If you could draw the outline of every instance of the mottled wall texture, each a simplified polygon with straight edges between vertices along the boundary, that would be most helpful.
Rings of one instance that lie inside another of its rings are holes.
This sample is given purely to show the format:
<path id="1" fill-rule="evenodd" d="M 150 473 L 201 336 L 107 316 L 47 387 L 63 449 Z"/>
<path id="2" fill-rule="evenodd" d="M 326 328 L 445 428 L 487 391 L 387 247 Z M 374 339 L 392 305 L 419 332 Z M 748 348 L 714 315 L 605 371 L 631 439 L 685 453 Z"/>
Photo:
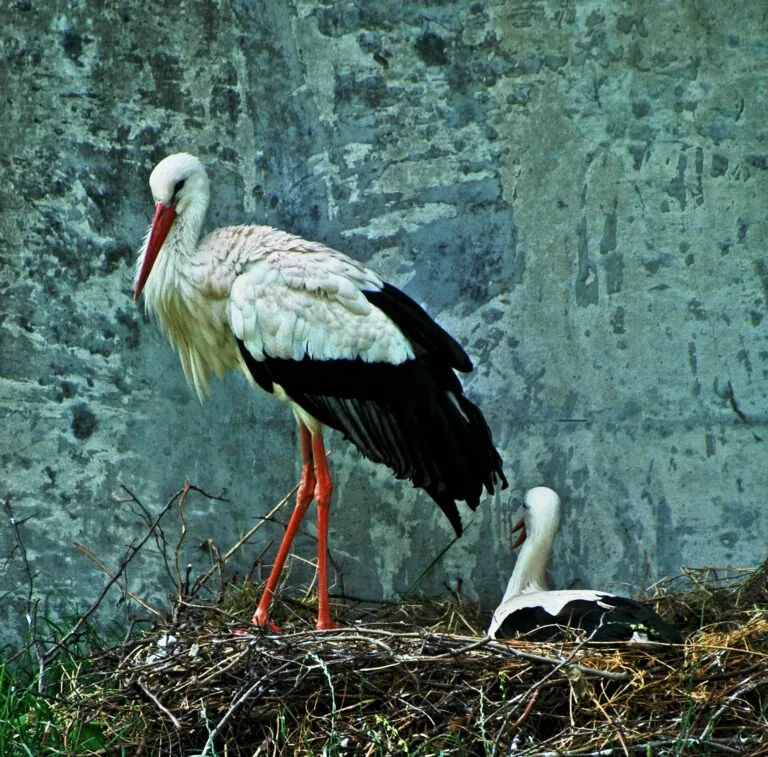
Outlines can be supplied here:
<path id="1" fill-rule="evenodd" d="M 687 565 L 750 566 L 766 557 L 768 325 L 768 11 L 765 2 L 601 0 L 316 2 L 273 0 L 226 2 L 2 1 L 0 45 L 1 134 L 0 321 L 0 498 L 10 497 L 22 527 L 38 596 L 57 612 L 88 605 L 106 578 L 72 543 L 80 541 L 111 566 L 146 529 L 139 508 L 125 500 L 124 484 L 154 513 L 186 479 L 230 501 L 223 503 L 191 495 L 186 508 L 188 535 L 183 560 L 206 565 L 205 538 L 227 548 L 297 481 L 296 431 L 289 409 L 230 375 L 202 407 L 187 390 L 175 353 L 131 298 L 134 258 L 153 211 L 147 180 L 154 163 L 171 151 L 194 151 L 210 166 L 214 198 L 207 225 L 264 222 L 329 244 L 369 264 L 419 301 L 466 345 L 478 368 L 464 383 L 488 417 L 510 477 L 511 490 L 486 499 L 466 531 L 421 586 L 434 594 L 461 579 L 464 594 L 492 605 L 515 562 L 508 545 L 524 489 L 546 482 L 564 496 L 564 520 L 552 566 L 553 583 L 635 591 Z M 434 503 L 330 435 L 337 486 L 330 539 L 340 587 L 361 596 L 392 596 L 407 588 L 452 536 Z M 26 586 L 18 554 L 1 563 L 3 633 L 23 633 Z M 150 552 L 129 573 L 132 588 L 142 596 L 162 595 L 170 587 L 161 561 Z M 242 570 L 282 531 L 276 524 L 261 531 L 237 566 Z M 14 532 L 3 522 L 0 557 L 12 553 Z M 288 583 L 298 591 L 309 572 L 296 561 Z M 314 514 L 297 548 L 311 558 Z"/>

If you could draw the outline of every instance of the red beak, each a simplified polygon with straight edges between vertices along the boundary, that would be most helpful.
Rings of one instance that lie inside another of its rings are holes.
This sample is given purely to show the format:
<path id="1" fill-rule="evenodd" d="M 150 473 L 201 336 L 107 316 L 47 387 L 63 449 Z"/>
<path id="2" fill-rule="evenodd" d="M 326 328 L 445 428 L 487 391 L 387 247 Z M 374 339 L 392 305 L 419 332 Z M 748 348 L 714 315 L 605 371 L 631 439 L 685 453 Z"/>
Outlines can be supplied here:
<path id="1" fill-rule="evenodd" d="M 149 276 L 158 254 L 164 243 L 177 214 L 173 206 L 158 202 L 156 206 L 148 240 L 140 273 L 137 279 L 133 297 L 134 301 L 138 300 Z"/>
<path id="2" fill-rule="evenodd" d="M 513 549 L 518 547 L 526 540 L 527 534 L 524 518 L 521 518 L 512 529 L 512 533 L 516 533 L 514 532 L 519 531 L 521 532 L 515 541 L 512 546 Z"/>

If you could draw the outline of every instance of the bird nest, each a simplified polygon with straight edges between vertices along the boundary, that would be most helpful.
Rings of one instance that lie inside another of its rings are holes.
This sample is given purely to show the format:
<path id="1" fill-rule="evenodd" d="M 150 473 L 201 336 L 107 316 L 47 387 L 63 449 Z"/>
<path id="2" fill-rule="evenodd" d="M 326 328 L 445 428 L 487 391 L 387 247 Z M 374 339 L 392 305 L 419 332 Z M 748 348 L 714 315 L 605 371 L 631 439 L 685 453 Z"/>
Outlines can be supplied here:
<path id="1" fill-rule="evenodd" d="M 60 705 L 72 708 L 72 720 L 101 723 L 130 754 L 186 755 L 199 754 L 538 754 L 724 753 L 758 755 L 765 740 L 768 687 L 768 618 L 758 609 L 733 613 L 733 622 L 698 631 L 685 647 L 648 649 L 586 645 L 581 641 L 546 644 L 490 641 L 450 602 L 400 607 L 400 618 L 347 623 L 332 632 L 286 627 L 282 633 L 243 633 L 215 609 L 190 608 L 186 617 L 172 625 L 161 625 L 91 661 L 88 674 L 65 684 Z M 419 619 L 427 610 L 433 621 L 427 626 Z"/>
<path id="2" fill-rule="evenodd" d="M 768 564 L 737 574 L 702 568 L 656 586 L 650 604 L 689 635 L 685 646 L 593 645 L 573 636 L 557 643 L 489 640 L 485 634 L 490 613 L 461 598 L 393 604 L 334 599 L 332 610 L 340 626 L 330 631 L 314 631 L 311 601 L 280 601 L 277 610 L 281 633 L 260 631 L 244 622 L 255 605 L 256 591 L 251 582 L 230 584 L 216 602 L 208 606 L 181 590 L 165 618 L 88 658 L 80 675 L 60 680 L 56 708 L 74 723 L 96 724 L 112 746 L 93 750 L 93 754 L 168 755 L 390 755 L 552 755 L 709 754 L 768 755 Z"/>

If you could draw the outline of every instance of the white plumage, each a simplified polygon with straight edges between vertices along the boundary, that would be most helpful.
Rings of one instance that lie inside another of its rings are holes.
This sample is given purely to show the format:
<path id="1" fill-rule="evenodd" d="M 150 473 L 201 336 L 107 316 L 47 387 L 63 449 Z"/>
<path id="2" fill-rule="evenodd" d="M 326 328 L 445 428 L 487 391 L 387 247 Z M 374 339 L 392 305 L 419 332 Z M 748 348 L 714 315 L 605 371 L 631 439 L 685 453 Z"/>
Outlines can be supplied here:
<path id="1" fill-rule="evenodd" d="M 397 364 L 414 357 L 411 345 L 391 320 L 367 300 L 362 291 L 381 291 L 382 282 L 364 269 L 355 271 L 336 256 L 321 253 L 311 255 L 295 253 L 271 254 L 248 265 L 232 284 L 228 307 L 229 324 L 235 337 L 243 341 L 254 358 L 260 361 L 265 354 L 278 358 L 300 360 L 306 355 L 315 360 L 350 359 L 359 358 L 366 362 L 382 361 Z"/>
<path id="2" fill-rule="evenodd" d="M 210 198 L 209 180 L 202 164 L 195 156 L 177 153 L 158 163 L 149 180 L 156 206 L 153 221 L 139 257 L 134 297 L 144 293 L 147 310 L 154 313 L 178 352 L 187 381 L 202 401 L 209 390 L 211 373 L 220 377 L 229 369 L 240 369 L 251 382 L 291 405 L 298 421 L 302 444 L 303 470 L 296 506 L 254 618 L 256 624 L 267 624 L 269 605 L 293 537 L 312 498 L 318 502 L 318 628 L 332 628 L 328 607 L 327 576 L 327 527 L 332 485 L 323 442 L 323 424 L 338 429 L 366 455 L 429 492 L 460 535 L 461 521 L 455 501 L 464 501 L 474 510 L 484 489 L 492 494 L 496 485 L 506 486 L 500 458 L 493 445 L 490 432 L 480 410 L 466 398 L 454 371 L 469 372 L 473 365 L 460 345 L 412 300 L 359 263 L 330 248 L 266 226 L 238 226 L 219 229 L 198 241 Z"/>
<path id="3" fill-rule="evenodd" d="M 513 529 L 522 533 L 514 546 L 523 545 L 501 602 L 493 614 L 488 633 L 493 638 L 509 638 L 519 634 L 534 638 L 551 638 L 563 627 L 580 628 L 596 641 L 650 641 L 682 643 L 683 637 L 679 630 L 665 621 L 648 607 L 631 599 L 604 592 L 589 590 L 546 590 L 546 570 L 560 518 L 560 497 L 548 487 L 536 487 L 526 492 L 524 516 Z"/>

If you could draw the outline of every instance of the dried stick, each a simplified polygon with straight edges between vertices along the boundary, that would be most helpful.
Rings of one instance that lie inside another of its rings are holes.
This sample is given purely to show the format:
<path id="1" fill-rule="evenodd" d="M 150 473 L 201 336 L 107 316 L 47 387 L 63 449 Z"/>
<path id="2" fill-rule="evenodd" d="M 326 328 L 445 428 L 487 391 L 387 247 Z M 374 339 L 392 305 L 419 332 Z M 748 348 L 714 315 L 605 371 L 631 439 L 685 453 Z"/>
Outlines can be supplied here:
<path id="1" fill-rule="evenodd" d="M 167 540 L 164 532 L 162 526 L 158 525 L 154 535 L 154 540 L 159 554 L 162 556 L 168 577 L 173 581 L 173 575 L 168 560 Z M 142 520 L 149 526 L 152 522 L 152 514 L 150 511 L 130 488 L 121 483 L 121 488 L 128 494 L 128 499 L 117 499 L 118 504 L 131 502 L 138 506 Z"/>
<path id="2" fill-rule="evenodd" d="M 139 687 L 145 694 L 171 721 L 177 730 L 181 730 L 182 726 L 180 722 L 159 700 L 149 689 L 143 681 L 139 678 L 136 682 Z"/>
<path id="3" fill-rule="evenodd" d="M 477 648 L 487 646 L 489 650 L 501 652 L 506 655 L 556 666 L 556 670 L 564 666 L 571 667 L 585 674 L 597 676 L 616 681 L 625 681 L 631 677 L 626 673 L 616 673 L 587 667 L 571 662 L 574 656 L 582 647 L 586 640 L 575 647 L 565 660 L 535 654 L 516 649 L 509 644 L 505 644 L 492 640 L 488 637 L 480 640 L 471 637 L 451 636 L 452 640 L 469 642 L 467 649 Z M 404 636 L 417 636 L 435 639 L 439 641 L 445 641 L 445 637 L 437 634 L 426 634 L 414 632 L 402 634 Z M 396 636 L 401 635 L 394 632 L 388 632 L 371 629 L 365 629 L 370 632 Z M 429 657 L 422 658 L 411 658 L 415 661 L 430 661 Z"/>
<path id="4" fill-rule="evenodd" d="M 252 535 L 262 527 L 279 509 L 283 507 L 298 489 L 298 483 L 264 516 L 243 536 L 206 572 L 197 578 L 190 592 L 190 596 L 194 596 L 213 573 L 220 569 L 242 546 L 246 542 L 250 539 Z"/>
<path id="5" fill-rule="evenodd" d="M 629 757 L 630 754 L 623 731 L 620 725 L 616 723 L 592 692 L 590 692 L 591 698 L 597 708 L 604 716 L 615 732 L 617 736 L 625 757 Z"/>
<path id="6" fill-rule="evenodd" d="M 554 672 L 561 667 L 570 667 L 584 674 L 597 676 L 614 681 L 626 681 L 630 679 L 629 673 L 618 673 L 591 668 L 570 662 L 574 654 L 584 642 L 583 642 L 564 660 L 559 660 L 555 658 L 547 657 L 509 648 L 499 651 L 503 651 L 513 656 L 532 661 L 555 665 L 556 669 L 551 672 Z M 496 645 L 490 644 L 489 648 L 496 649 Z"/>
<path id="7" fill-rule="evenodd" d="M 256 690 L 267 682 L 272 677 L 276 675 L 289 666 L 289 662 L 272 671 L 267 675 L 263 676 L 239 695 L 232 703 L 209 735 L 200 757 L 207 757 L 214 745 L 214 741 L 229 719 L 245 700 Z"/>
<path id="8" fill-rule="evenodd" d="M 579 749 L 570 751 L 538 751 L 538 747 L 536 752 L 519 752 L 521 756 L 525 754 L 534 754 L 538 757 L 609 757 L 620 753 L 618 748 L 612 747 L 591 751 L 584 751 Z M 671 740 L 660 740 L 630 745 L 631 752 L 646 754 L 655 754 L 654 749 L 665 747 L 680 747 L 680 741 Z M 683 740 L 689 746 L 714 748 L 727 754 L 744 755 L 743 750 L 713 741 L 701 741 L 693 738 Z"/>
<path id="9" fill-rule="evenodd" d="M 153 534 L 158 526 L 161 520 L 184 490 L 184 488 L 173 495 L 153 520 L 146 534 L 136 546 L 131 545 L 126 554 L 121 560 L 117 571 L 114 575 L 110 575 L 110 579 L 102 589 L 96 599 L 86 611 L 80 616 L 75 624 L 45 655 L 46 662 L 51 660 L 68 639 L 75 635 L 100 605 L 109 590 L 120 578 L 131 561 Z"/>
<path id="10" fill-rule="evenodd" d="M 174 550 L 174 576 L 177 586 L 177 607 L 183 595 L 183 589 L 180 566 L 181 556 L 181 551 L 186 535 L 187 529 L 183 511 L 184 504 L 190 489 L 189 483 L 185 482 L 183 491 L 177 502 L 177 508 L 180 525 L 179 535 Z"/>
<path id="11" fill-rule="evenodd" d="M 162 620 L 164 619 L 163 613 L 154 608 L 129 589 L 127 585 L 119 580 L 119 578 L 115 578 L 115 582 L 122 591 L 146 610 Z M 94 562 L 103 572 L 112 578 L 112 575 L 104 562 L 97 557 L 93 551 L 78 542 L 73 542 L 74 546 L 82 553 Z"/>
<path id="12" fill-rule="evenodd" d="M 768 679 L 764 677 L 758 677 L 758 679 L 750 681 L 748 677 L 742 681 L 742 686 L 727 697 L 725 701 L 721 706 L 709 719 L 698 741 L 706 741 L 713 732 L 716 723 L 726 710 L 736 699 L 753 690 L 768 683 Z"/>
<path id="13" fill-rule="evenodd" d="M 523 712 L 515 722 L 513 725 L 513 729 L 518 730 L 528 717 L 541 692 L 541 687 L 540 687 L 533 691 L 527 704 Z"/>
<path id="14" fill-rule="evenodd" d="M 254 572 L 258 569 L 258 580 L 262 582 L 262 573 L 261 569 L 262 565 L 262 558 L 272 546 L 274 542 L 274 539 L 270 539 L 258 555 L 254 559 L 248 572 L 244 580 L 244 584 L 251 583 Z"/>
<path id="15" fill-rule="evenodd" d="M 550 671 L 541 678 L 532 684 L 525 693 L 517 697 L 514 705 L 506 714 L 494 740 L 491 752 L 491 757 L 495 757 L 497 753 L 501 737 L 512 714 L 517 710 L 520 703 L 524 701 L 529 696 L 537 692 L 543 684 L 555 674 L 560 669 L 568 666 L 570 662 L 580 649 L 587 643 L 588 639 L 585 639 L 576 645 L 567 658 L 558 662 Z M 581 666 L 575 665 L 570 666 L 578 670 Z M 551 658 L 543 658 L 549 661 L 556 662 Z"/>
<path id="16" fill-rule="evenodd" d="M 273 634 L 261 632 L 258 637 L 284 641 L 291 639 L 309 639 L 320 637 L 327 641 L 333 641 L 360 638 L 361 634 L 368 634 L 396 638 L 418 638 L 446 643 L 463 642 L 467 644 L 457 650 L 433 656 L 421 655 L 411 655 L 395 656 L 395 664 L 407 662 L 430 662 L 458 656 L 472 650 L 484 648 L 510 656 L 554 666 L 553 673 L 563 667 L 569 667 L 587 675 L 597 676 L 612 681 L 627 681 L 631 676 L 627 673 L 617 673 L 588 667 L 572 662 L 573 658 L 588 640 L 581 641 L 564 660 L 531 653 L 516 649 L 508 643 L 503 644 L 486 637 L 481 639 L 455 635 L 448 636 L 422 632 L 401 632 L 357 626 L 324 630 L 305 630 L 288 633 Z"/>
<path id="17" fill-rule="evenodd" d="M 14 533 L 15 545 L 11 553 L 18 549 L 22 562 L 27 581 L 26 619 L 30 628 L 30 637 L 38 665 L 38 693 L 42 694 L 45 689 L 45 654 L 42 650 L 42 642 L 37 635 L 37 611 L 38 601 L 33 599 L 34 593 L 34 579 L 28 559 L 26 550 L 21 536 L 20 527 L 28 518 L 18 521 L 12 508 L 10 498 L 6 497 L 3 503 L 3 509 L 8 517 Z"/>
<path id="18" fill-rule="evenodd" d="M 450 658 L 457 660 L 459 656 L 473 650 L 482 648 L 488 645 L 491 640 L 490 637 L 486 637 L 475 641 L 457 649 L 437 655 L 419 657 L 414 661 L 425 662 L 438 661 L 443 659 Z"/>

